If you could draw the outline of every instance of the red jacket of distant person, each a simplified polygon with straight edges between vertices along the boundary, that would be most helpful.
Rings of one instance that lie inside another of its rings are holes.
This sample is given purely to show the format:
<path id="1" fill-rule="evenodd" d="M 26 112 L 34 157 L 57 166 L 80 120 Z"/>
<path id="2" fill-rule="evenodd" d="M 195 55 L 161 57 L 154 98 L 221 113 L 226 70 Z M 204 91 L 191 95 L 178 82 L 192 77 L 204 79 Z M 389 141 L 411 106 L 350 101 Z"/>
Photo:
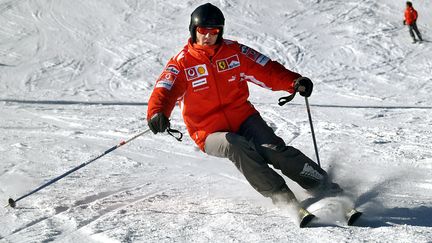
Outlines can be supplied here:
<path id="1" fill-rule="evenodd" d="M 407 25 L 411 25 L 415 23 L 417 19 L 418 15 L 416 10 L 412 7 L 408 6 L 405 11 L 405 22 Z"/>

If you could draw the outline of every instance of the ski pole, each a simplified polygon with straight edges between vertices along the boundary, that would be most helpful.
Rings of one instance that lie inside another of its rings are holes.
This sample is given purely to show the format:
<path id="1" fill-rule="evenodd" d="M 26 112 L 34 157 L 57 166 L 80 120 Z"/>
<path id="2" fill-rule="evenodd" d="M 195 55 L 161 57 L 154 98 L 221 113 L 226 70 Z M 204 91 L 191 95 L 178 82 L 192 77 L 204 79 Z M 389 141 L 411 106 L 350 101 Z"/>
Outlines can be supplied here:
<path id="1" fill-rule="evenodd" d="M 308 99 L 308 97 L 305 97 L 305 101 L 308 114 L 309 121 L 311 129 L 311 132 L 313 140 L 315 152 L 317 160 L 319 167 L 321 167 L 320 162 L 318 151 L 315 135 L 312 120 L 311 113 L 309 104 Z"/>
<path id="2" fill-rule="evenodd" d="M 124 140 L 122 141 L 118 144 L 110 148 L 104 152 L 92 159 L 91 159 L 72 169 L 59 176 L 54 178 L 30 192 L 20 197 L 15 200 L 9 197 L 8 204 L 4 206 L 6 207 L 11 206 L 9 207 L 15 208 L 17 202 L 29 196 L 50 185 L 61 179 L 74 172 L 102 157 L 111 152 L 124 145 L 137 138 L 150 131 L 150 129 L 148 129 L 144 131 L 137 134 L 129 139 L 125 141 Z"/>

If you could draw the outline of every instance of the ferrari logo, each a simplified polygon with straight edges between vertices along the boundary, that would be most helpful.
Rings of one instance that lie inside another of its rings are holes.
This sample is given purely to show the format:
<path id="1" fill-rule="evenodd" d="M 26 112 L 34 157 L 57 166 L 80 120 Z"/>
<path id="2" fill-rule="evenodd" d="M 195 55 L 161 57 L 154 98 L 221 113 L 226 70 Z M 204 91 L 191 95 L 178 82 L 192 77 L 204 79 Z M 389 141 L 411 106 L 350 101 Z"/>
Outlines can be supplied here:
<path id="1" fill-rule="evenodd" d="M 224 60 L 220 60 L 222 61 L 218 61 L 217 66 L 218 64 L 219 70 L 223 70 L 227 69 L 227 66 L 228 68 L 226 61 Z"/>

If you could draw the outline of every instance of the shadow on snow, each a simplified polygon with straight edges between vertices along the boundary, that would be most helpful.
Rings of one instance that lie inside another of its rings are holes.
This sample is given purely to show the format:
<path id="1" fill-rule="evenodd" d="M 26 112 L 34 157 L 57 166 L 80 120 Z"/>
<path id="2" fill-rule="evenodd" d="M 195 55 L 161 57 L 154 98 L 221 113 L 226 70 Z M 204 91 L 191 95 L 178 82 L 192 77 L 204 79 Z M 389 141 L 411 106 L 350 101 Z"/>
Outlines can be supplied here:
<path id="1" fill-rule="evenodd" d="M 428 206 L 422 206 L 411 208 L 401 207 L 387 208 L 378 200 L 378 196 L 386 190 L 382 185 L 389 183 L 389 181 L 380 183 L 368 191 L 359 196 L 355 202 L 355 206 L 360 208 L 364 205 L 365 206 L 363 210 L 364 214 L 357 222 L 356 226 L 377 228 L 381 227 L 397 225 L 406 225 L 415 226 L 432 227 L 432 221 L 432 207 Z M 389 180 L 396 180 L 396 178 Z"/>

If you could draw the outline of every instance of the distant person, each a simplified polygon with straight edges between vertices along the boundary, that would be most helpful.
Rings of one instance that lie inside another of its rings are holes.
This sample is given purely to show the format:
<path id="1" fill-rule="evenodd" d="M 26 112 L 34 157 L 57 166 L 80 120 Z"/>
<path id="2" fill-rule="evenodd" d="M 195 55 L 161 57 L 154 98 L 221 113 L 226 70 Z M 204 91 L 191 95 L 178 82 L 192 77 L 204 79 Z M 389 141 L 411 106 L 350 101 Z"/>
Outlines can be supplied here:
<path id="1" fill-rule="evenodd" d="M 423 40 L 421 35 L 418 29 L 416 22 L 418 17 L 418 13 L 417 12 L 413 7 L 411 2 L 407 0 L 406 5 L 405 16 L 405 20 L 403 21 L 404 25 L 408 25 L 410 34 L 413 39 L 413 43 L 415 43 L 418 41 L 417 40 L 415 36 L 416 33 L 418 39 L 421 41 Z"/>
<path id="2" fill-rule="evenodd" d="M 176 103 L 178 102 L 189 134 L 201 150 L 209 155 L 230 159 L 255 190 L 264 196 L 271 198 L 276 205 L 297 202 L 296 197 L 288 187 L 283 177 L 273 169 L 277 169 L 311 193 L 334 192 L 341 192 L 340 187 L 329 180 L 328 174 L 313 161 L 296 148 L 286 145 L 283 139 L 277 136 L 248 99 L 249 95 L 248 82 L 273 91 L 282 90 L 292 93 L 298 91 L 300 95 L 308 97 L 312 94 L 313 84 L 310 79 L 287 69 L 282 65 L 253 49 L 237 42 L 223 38 L 225 19 L 220 9 L 208 3 L 198 7 L 192 12 L 189 26 L 190 38 L 181 51 L 170 59 L 155 84 L 154 89 L 149 99 L 147 117 L 149 127 L 154 134 L 169 131 L 169 118 Z"/>

